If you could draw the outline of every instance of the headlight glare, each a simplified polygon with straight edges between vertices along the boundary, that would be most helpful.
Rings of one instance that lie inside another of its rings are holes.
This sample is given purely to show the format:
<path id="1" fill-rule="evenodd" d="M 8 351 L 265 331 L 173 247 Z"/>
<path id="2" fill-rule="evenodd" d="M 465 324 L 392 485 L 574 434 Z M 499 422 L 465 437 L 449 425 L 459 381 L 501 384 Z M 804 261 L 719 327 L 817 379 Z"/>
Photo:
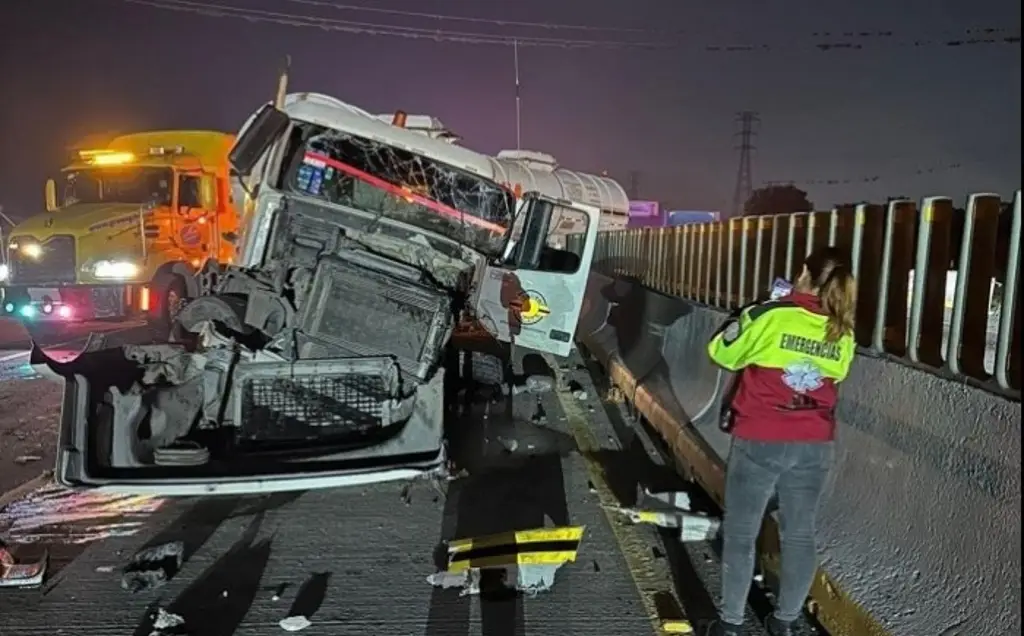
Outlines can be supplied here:
<path id="1" fill-rule="evenodd" d="M 93 274 L 96 278 L 103 279 L 120 279 L 125 280 L 135 278 L 139 272 L 139 268 L 135 263 L 128 261 L 119 261 L 101 260 L 96 262 L 93 268 Z"/>

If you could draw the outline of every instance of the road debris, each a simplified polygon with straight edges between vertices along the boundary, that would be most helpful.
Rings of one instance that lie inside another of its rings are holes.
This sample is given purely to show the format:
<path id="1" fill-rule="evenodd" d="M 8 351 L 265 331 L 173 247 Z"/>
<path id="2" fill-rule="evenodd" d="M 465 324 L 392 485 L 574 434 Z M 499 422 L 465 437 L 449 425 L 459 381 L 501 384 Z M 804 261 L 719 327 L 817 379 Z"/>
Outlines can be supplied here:
<path id="1" fill-rule="evenodd" d="M 461 596 L 477 595 L 491 591 L 491 587 L 498 586 L 519 591 L 530 596 L 550 590 L 554 584 L 556 571 L 565 563 L 576 561 L 584 529 L 581 525 L 527 530 L 452 541 L 447 546 L 448 559 L 447 570 L 434 573 L 427 577 L 427 583 L 444 589 L 459 588 Z"/>
<path id="2" fill-rule="evenodd" d="M 280 627 L 286 631 L 291 632 L 296 632 L 309 627 L 312 623 L 305 616 L 299 615 L 286 617 L 279 622 Z"/>
<path id="3" fill-rule="evenodd" d="M 619 507 L 609 507 L 609 509 L 625 516 L 633 523 L 640 524 L 648 524 L 668 529 L 680 529 L 679 539 L 684 542 L 704 541 L 712 539 L 718 531 L 720 524 L 720 520 L 695 513 L 680 511 L 661 511 Z"/>
<path id="4" fill-rule="evenodd" d="M 27 454 L 16 457 L 14 461 L 18 464 L 23 465 L 33 462 L 42 460 L 42 456 L 34 454 Z"/>
<path id="5" fill-rule="evenodd" d="M 121 582 L 122 588 L 132 593 L 157 588 L 168 582 L 180 569 L 183 562 L 184 544 L 180 540 L 155 546 L 142 550 L 135 555 L 130 563 L 125 567 Z"/>
<path id="6" fill-rule="evenodd" d="M 646 499 L 652 499 L 668 505 L 678 510 L 687 511 L 691 510 L 692 503 L 690 494 L 684 491 L 676 491 L 654 492 L 648 489 L 643 489 L 642 496 Z"/>
<path id="7" fill-rule="evenodd" d="M 48 553 L 44 553 L 40 558 L 34 561 L 19 563 L 1 541 L 0 543 L 0 587 L 36 587 L 42 584 L 46 571 L 48 560 Z"/>
<path id="8" fill-rule="evenodd" d="M 157 612 L 154 619 L 153 628 L 149 636 L 169 636 L 173 634 L 181 633 L 185 623 L 185 619 L 179 615 L 168 612 L 162 608 L 157 608 Z"/>

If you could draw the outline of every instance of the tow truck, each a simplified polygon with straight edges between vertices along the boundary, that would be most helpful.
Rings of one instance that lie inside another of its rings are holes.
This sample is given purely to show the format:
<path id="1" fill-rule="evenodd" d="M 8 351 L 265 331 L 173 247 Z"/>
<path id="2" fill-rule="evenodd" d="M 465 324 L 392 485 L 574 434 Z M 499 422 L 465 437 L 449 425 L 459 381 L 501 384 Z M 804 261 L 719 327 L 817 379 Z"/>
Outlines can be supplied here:
<path id="1" fill-rule="evenodd" d="M 222 236 L 237 231 L 238 216 L 229 185 L 228 155 L 234 135 L 196 129 L 132 133 L 114 138 L 105 147 L 79 150 L 70 164 L 63 168 L 59 185 L 53 178 L 46 183 L 46 212 L 29 218 L 11 230 L 5 246 L 8 260 L 4 273 L 1 314 L 23 321 L 30 330 L 71 321 L 143 317 L 165 326 L 186 297 L 195 294 L 194 275 L 206 260 L 228 261 L 234 249 Z"/>
<path id="2" fill-rule="evenodd" d="M 194 278 L 197 295 L 173 318 L 181 340 L 152 345 L 108 347 L 97 337 L 75 361 L 59 364 L 35 348 L 32 361 L 65 384 L 56 479 L 67 487 L 174 496 L 268 492 L 352 485 L 441 474 L 446 470 L 445 411 L 462 369 L 452 339 L 458 325 L 475 321 L 520 364 L 533 353 L 556 366 L 571 353 L 602 212 L 600 206 L 501 184 L 490 157 L 379 118 L 328 95 L 297 92 L 258 109 L 243 126 L 229 157 L 246 200 L 233 263 L 208 262 Z M 573 252 L 562 248 L 558 237 L 567 226 L 584 231 Z"/>

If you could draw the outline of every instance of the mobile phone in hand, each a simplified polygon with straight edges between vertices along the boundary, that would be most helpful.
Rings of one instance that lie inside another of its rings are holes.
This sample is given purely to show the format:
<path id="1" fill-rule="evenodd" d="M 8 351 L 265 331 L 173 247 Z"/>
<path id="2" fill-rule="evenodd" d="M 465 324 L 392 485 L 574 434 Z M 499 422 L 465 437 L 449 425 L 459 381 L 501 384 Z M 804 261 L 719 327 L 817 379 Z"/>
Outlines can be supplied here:
<path id="1" fill-rule="evenodd" d="M 792 292 L 793 286 L 790 282 L 782 278 L 776 278 L 772 285 L 770 296 L 770 300 L 777 300 L 788 295 Z"/>

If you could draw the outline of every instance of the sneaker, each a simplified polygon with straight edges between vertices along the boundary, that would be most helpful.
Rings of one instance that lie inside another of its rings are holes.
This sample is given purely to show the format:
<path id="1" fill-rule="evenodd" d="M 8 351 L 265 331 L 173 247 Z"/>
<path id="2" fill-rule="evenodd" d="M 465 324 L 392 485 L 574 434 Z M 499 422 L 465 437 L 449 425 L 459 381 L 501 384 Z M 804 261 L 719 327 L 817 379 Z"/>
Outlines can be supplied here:
<path id="1" fill-rule="evenodd" d="M 766 626 L 769 636 L 793 636 L 793 623 L 781 621 L 773 615 L 769 615 L 766 621 Z"/>
<path id="2" fill-rule="evenodd" d="M 743 625 L 733 625 L 716 619 L 710 622 L 706 627 L 705 631 L 701 632 L 699 636 L 743 636 Z"/>

